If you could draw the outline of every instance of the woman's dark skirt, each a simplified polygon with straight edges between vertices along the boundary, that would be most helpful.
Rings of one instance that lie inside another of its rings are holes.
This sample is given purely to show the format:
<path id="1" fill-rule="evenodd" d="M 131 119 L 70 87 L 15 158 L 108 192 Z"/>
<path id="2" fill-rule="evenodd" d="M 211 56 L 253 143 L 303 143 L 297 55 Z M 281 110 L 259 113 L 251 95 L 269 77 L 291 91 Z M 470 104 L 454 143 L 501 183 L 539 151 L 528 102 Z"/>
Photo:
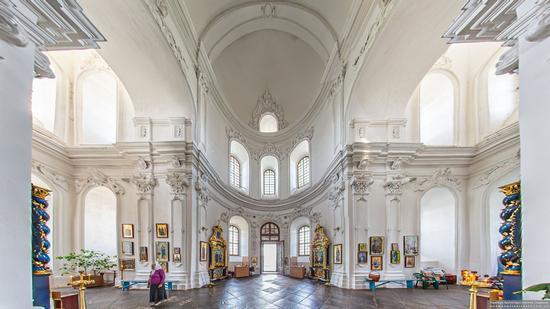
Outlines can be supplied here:
<path id="1" fill-rule="evenodd" d="M 163 284 L 159 289 L 158 285 L 151 285 L 150 288 L 149 302 L 158 302 L 167 298 L 165 287 Z"/>

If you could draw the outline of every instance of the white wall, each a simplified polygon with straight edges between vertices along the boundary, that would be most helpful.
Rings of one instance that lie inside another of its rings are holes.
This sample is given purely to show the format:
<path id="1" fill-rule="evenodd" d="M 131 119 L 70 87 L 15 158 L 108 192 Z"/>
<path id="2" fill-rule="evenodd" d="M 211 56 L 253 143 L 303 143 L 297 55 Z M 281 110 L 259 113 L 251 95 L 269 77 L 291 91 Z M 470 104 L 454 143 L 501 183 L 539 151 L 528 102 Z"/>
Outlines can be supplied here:
<path id="1" fill-rule="evenodd" d="M 4 219 L 0 227 L 0 235 L 2 235 L 0 261 L 2 273 L 11 279 L 0 282 L 0 308 L 30 308 L 32 303 L 31 268 L 31 231 L 30 222 L 31 214 L 30 202 L 31 194 L 30 190 L 31 174 L 31 145 L 32 123 L 30 102 L 35 48 L 31 42 L 26 48 L 13 47 L 0 39 L 0 54 L 4 59 L 0 60 L 0 107 L 2 111 L 0 115 L 0 141 L 4 146 L 0 154 L 0 194 L 4 199 L 0 208 L 0 216 Z"/>
<path id="2" fill-rule="evenodd" d="M 436 264 L 447 272 L 456 274 L 456 200 L 453 194 L 448 188 L 436 187 L 425 193 L 421 201 L 421 213 L 420 258 L 423 265 L 432 266 Z"/>
<path id="3" fill-rule="evenodd" d="M 117 256 L 117 230 L 118 226 L 117 221 L 117 202 L 115 194 L 107 188 L 103 187 L 92 188 L 86 195 L 85 200 L 84 226 L 85 228 L 85 243 L 84 248 L 88 250 L 93 250 L 101 252 L 111 256 Z"/>
<path id="4" fill-rule="evenodd" d="M 550 216 L 550 207 L 548 207 L 548 175 L 550 175 L 550 166 L 546 163 L 550 154 L 550 144 L 542 141 L 550 140 L 550 123 L 547 118 L 550 113 L 550 105 L 548 101 L 550 94 L 550 62 L 548 57 L 550 49 L 550 39 L 546 38 L 544 41 L 531 43 L 520 39 L 520 116 L 521 142 L 522 217 L 523 272 L 523 286 L 527 287 L 536 284 L 549 281 L 550 267 L 548 260 L 550 253 L 550 244 L 547 237 L 550 233 L 550 225 L 547 220 Z M 527 293 L 526 298 L 540 299 L 542 293 Z"/>

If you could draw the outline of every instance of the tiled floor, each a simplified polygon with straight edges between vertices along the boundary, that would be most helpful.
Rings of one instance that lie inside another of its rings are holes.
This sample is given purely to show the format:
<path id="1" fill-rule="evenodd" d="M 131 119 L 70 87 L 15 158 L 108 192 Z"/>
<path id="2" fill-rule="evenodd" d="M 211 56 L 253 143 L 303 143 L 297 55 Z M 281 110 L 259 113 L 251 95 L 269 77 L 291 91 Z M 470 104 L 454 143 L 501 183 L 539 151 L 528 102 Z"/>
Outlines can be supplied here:
<path id="1" fill-rule="evenodd" d="M 220 282 L 214 287 L 189 290 L 185 291 L 169 291 L 169 299 L 155 308 L 393 308 L 467 308 L 469 297 L 466 288 L 454 286 L 450 286 L 449 291 L 444 288 L 439 290 L 429 289 L 379 289 L 374 292 L 366 290 L 349 290 L 325 286 L 309 279 L 299 280 L 277 275 L 265 275 L 252 278 L 236 279 L 231 279 Z M 148 290 L 133 290 L 126 292 L 113 288 L 96 288 L 87 290 L 87 297 L 88 309 L 102 308 L 149 308 L 148 299 Z"/>

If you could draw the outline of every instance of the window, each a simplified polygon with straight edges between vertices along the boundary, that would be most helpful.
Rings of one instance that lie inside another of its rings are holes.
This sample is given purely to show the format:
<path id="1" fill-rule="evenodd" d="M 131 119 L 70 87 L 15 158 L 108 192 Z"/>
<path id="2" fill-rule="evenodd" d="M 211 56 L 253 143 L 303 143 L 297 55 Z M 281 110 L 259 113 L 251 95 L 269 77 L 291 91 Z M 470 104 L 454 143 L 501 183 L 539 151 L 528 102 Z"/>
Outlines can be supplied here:
<path id="1" fill-rule="evenodd" d="M 54 129 L 56 106 L 56 94 L 57 80 L 54 78 L 34 78 L 32 86 L 32 99 L 31 97 L 33 119 L 35 123 L 47 130 L 53 133 Z"/>
<path id="2" fill-rule="evenodd" d="M 264 183 L 263 190 L 263 194 L 266 195 L 275 195 L 275 179 L 276 179 L 274 170 L 269 169 L 264 171 L 263 176 L 263 185 Z"/>
<path id="3" fill-rule="evenodd" d="M 279 241 L 279 230 L 278 226 L 274 223 L 269 222 L 261 226 L 261 240 L 264 241 Z"/>
<path id="4" fill-rule="evenodd" d="M 228 248 L 230 257 L 231 256 L 239 256 L 240 252 L 240 232 L 239 228 L 233 225 L 230 225 L 229 228 L 229 248 Z"/>
<path id="5" fill-rule="evenodd" d="M 420 92 L 420 133 L 421 141 L 428 145 L 454 145 L 454 129 L 455 87 L 452 80 L 446 75 L 441 73 L 430 73 L 421 81 Z"/>
<path id="6" fill-rule="evenodd" d="M 111 144 L 116 142 L 117 108 L 117 82 L 113 75 L 107 72 L 98 71 L 96 72 L 86 72 L 79 82 L 80 90 L 80 142 L 84 144 Z"/>
<path id="7" fill-rule="evenodd" d="M 240 188 L 241 185 L 240 180 L 240 163 L 234 156 L 230 156 L 229 161 L 229 168 L 230 168 L 229 172 L 230 184 L 236 188 Z"/>
<path id="8" fill-rule="evenodd" d="M 298 231 L 298 255 L 301 256 L 308 256 L 310 253 L 310 227 L 308 226 L 302 226 Z"/>
<path id="9" fill-rule="evenodd" d="M 301 158 L 298 163 L 297 168 L 297 184 L 298 188 L 300 188 L 310 183 L 310 160 L 309 156 L 308 156 Z"/>
<path id="10" fill-rule="evenodd" d="M 259 131 L 262 132 L 266 133 L 277 132 L 278 130 L 278 122 L 277 118 L 273 115 L 269 114 L 264 114 L 261 118 L 259 122 Z"/>

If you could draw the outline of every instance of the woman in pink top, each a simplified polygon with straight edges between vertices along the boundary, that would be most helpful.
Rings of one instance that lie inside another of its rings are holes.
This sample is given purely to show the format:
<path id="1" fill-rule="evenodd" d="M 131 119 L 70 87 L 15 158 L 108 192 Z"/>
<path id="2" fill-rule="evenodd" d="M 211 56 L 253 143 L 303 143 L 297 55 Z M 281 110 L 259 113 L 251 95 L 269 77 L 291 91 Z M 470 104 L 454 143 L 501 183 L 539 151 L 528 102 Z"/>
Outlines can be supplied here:
<path id="1" fill-rule="evenodd" d="M 157 263 L 152 264 L 152 270 L 150 276 L 148 284 L 150 289 L 150 296 L 149 294 L 150 299 L 149 301 L 156 304 L 167 298 L 166 291 L 164 286 L 165 280 L 165 273 L 162 267 Z"/>

